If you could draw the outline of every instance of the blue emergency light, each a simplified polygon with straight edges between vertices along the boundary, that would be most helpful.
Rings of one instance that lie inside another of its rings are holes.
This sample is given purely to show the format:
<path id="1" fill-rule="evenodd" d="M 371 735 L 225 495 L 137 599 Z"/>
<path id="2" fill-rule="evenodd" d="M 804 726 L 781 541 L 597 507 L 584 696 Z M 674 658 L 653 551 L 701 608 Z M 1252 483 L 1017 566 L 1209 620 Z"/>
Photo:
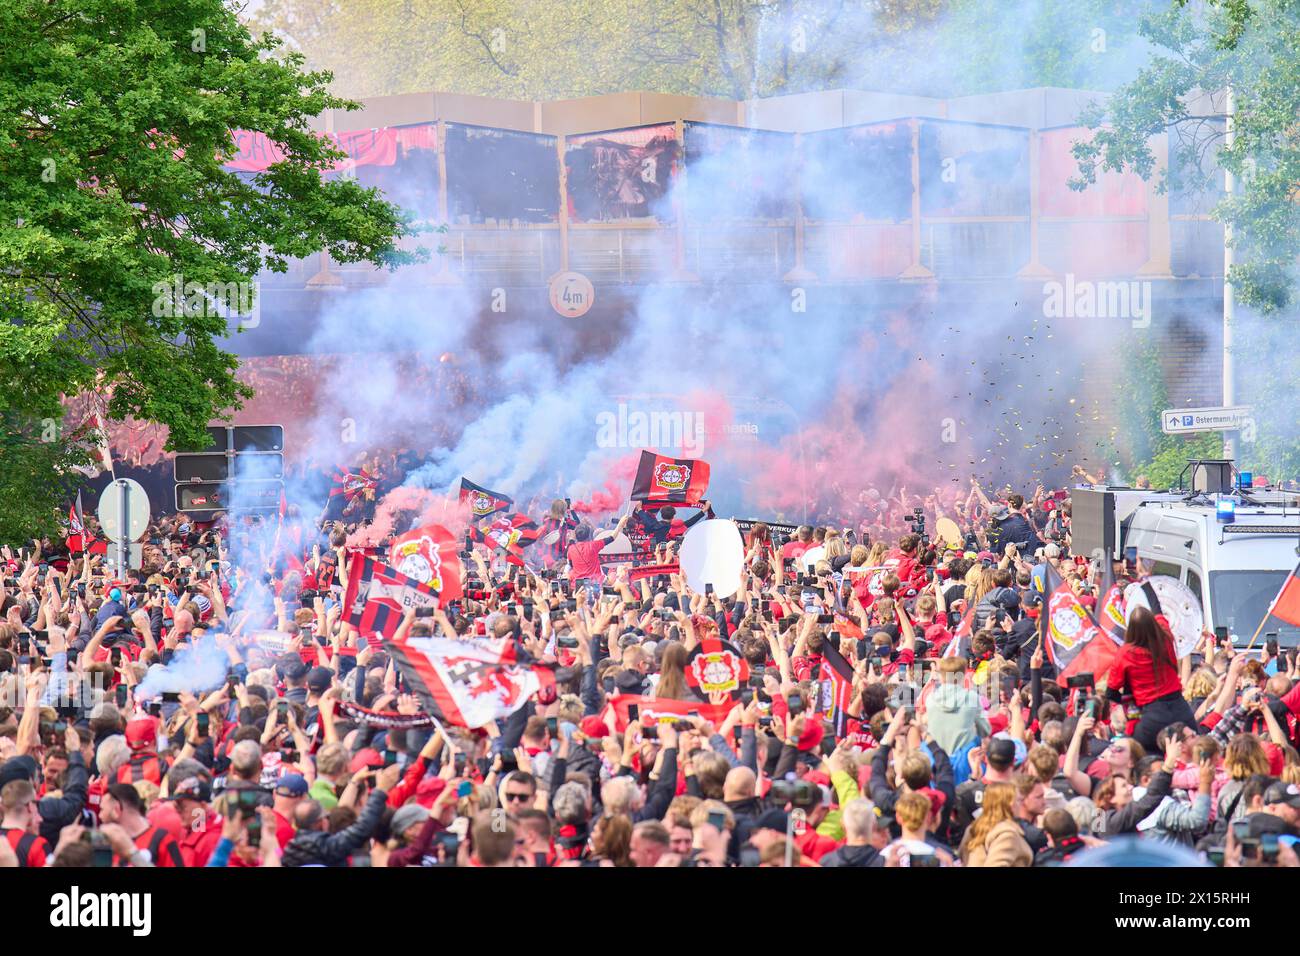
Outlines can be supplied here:
<path id="1" fill-rule="evenodd" d="M 1236 500 L 1229 498 L 1220 498 L 1217 503 L 1216 510 L 1216 518 L 1219 523 L 1228 524 L 1234 523 L 1235 519 Z"/>

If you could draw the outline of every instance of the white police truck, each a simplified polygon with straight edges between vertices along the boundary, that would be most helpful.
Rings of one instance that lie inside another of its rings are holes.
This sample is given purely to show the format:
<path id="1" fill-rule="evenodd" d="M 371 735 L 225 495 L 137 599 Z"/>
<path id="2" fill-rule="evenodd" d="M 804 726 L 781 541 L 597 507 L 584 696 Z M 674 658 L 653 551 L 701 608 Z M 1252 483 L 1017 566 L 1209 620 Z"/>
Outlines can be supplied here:
<path id="1" fill-rule="evenodd" d="M 1099 548 L 1116 561 L 1135 556 L 1145 574 L 1174 576 L 1199 596 L 1207 628 L 1225 627 L 1244 644 L 1255 632 L 1284 581 L 1300 560 L 1300 492 L 1257 488 L 1162 492 L 1125 488 L 1096 486 L 1072 490 L 1071 552 L 1094 557 Z M 1271 617 L 1265 624 L 1257 644 L 1274 634 L 1283 648 L 1300 644 L 1300 628 Z"/>

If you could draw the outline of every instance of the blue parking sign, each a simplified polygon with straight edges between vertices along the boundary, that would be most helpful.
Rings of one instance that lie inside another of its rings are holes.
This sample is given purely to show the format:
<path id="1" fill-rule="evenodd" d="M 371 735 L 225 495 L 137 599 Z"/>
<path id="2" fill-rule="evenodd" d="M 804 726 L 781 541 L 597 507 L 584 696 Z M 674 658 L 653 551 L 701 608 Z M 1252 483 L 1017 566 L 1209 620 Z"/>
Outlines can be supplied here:
<path id="1" fill-rule="evenodd" d="M 1191 415 L 1183 415 L 1183 425 L 1186 427 L 1191 427 L 1194 423 L 1194 417 Z"/>

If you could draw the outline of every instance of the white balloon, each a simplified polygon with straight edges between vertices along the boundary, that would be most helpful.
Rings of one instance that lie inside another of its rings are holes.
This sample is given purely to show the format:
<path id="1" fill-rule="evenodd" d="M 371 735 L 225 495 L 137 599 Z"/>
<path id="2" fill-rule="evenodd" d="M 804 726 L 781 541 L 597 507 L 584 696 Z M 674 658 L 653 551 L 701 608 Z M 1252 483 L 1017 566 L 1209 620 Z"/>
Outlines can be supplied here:
<path id="1" fill-rule="evenodd" d="M 710 519 L 699 522 L 690 528 L 685 537 L 679 553 L 679 563 L 688 585 L 697 592 L 703 593 L 707 585 L 712 585 L 714 593 L 721 598 L 729 597 L 738 590 L 744 563 L 744 545 L 739 530 L 732 521 L 725 519 Z"/>
<path id="2" fill-rule="evenodd" d="M 1180 658 L 1192 653 L 1201 639 L 1204 622 L 1203 613 L 1198 596 L 1185 585 L 1173 577 L 1162 575 L 1150 576 L 1143 582 L 1131 584 L 1124 590 L 1125 614 L 1126 623 L 1134 608 L 1138 606 L 1146 607 L 1154 613 L 1162 614 L 1168 619 L 1174 637 L 1177 654 Z M 1156 595 L 1158 607 L 1151 607 L 1144 585 L 1149 585 Z"/>

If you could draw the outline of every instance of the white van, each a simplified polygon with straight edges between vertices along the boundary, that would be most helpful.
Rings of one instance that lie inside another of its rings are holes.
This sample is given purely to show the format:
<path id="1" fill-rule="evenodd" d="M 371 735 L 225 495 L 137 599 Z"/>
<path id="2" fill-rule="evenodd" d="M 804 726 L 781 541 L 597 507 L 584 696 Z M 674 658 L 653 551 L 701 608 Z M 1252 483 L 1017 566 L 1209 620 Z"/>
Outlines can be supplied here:
<path id="1" fill-rule="evenodd" d="M 1092 493 L 1113 496 L 1106 517 L 1114 522 L 1113 533 L 1105 535 L 1116 559 L 1124 558 L 1126 550 L 1134 547 L 1146 573 L 1176 577 L 1200 597 L 1207 628 L 1225 627 L 1244 644 L 1249 641 L 1286 578 L 1300 558 L 1300 497 L 1293 493 L 1255 490 L 1248 496 L 1165 493 L 1145 491 L 1110 489 Z M 1300 628 L 1271 617 L 1261 632 L 1256 646 L 1262 645 L 1267 634 L 1276 633 L 1281 646 L 1300 645 Z M 1232 521 L 1221 520 L 1220 505 L 1232 511 Z"/>

